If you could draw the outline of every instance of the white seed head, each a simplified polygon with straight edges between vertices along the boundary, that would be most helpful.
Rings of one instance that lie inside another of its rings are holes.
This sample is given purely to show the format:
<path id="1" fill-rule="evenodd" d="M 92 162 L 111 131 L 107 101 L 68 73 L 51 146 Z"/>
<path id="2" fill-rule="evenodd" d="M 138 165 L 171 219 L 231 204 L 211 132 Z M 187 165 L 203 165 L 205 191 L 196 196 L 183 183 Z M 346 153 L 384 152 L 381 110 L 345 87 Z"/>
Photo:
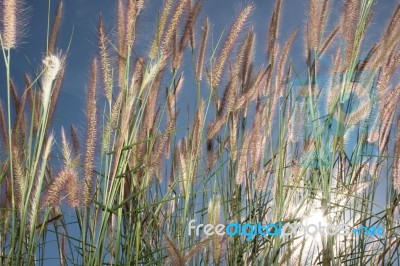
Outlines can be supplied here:
<path id="1" fill-rule="evenodd" d="M 51 95 L 52 84 L 56 77 L 61 67 L 61 60 L 59 56 L 55 55 L 50 55 L 45 57 L 43 61 L 43 74 L 42 78 L 43 100 L 43 106 L 46 111 L 49 104 L 49 103 Z"/>
<path id="2" fill-rule="evenodd" d="M 43 61 L 44 67 L 45 67 L 43 79 L 45 80 L 47 79 L 53 81 L 56 77 L 60 69 L 61 65 L 61 61 L 59 57 L 55 55 L 48 55 Z"/>

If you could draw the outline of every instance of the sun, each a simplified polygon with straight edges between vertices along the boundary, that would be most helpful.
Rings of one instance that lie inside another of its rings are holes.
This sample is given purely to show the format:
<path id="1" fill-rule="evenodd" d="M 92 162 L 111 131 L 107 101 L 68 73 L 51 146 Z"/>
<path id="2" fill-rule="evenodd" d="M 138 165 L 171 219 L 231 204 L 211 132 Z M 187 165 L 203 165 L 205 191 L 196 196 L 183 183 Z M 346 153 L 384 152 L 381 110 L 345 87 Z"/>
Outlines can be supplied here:
<path id="1" fill-rule="evenodd" d="M 315 235 L 315 236 L 320 235 L 320 230 L 319 232 L 318 228 L 327 226 L 327 221 L 325 217 L 322 212 L 323 211 L 317 210 L 313 212 L 312 211 L 311 215 L 306 217 L 302 220 L 302 224 L 307 227 L 315 226 L 317 232 Z"/>

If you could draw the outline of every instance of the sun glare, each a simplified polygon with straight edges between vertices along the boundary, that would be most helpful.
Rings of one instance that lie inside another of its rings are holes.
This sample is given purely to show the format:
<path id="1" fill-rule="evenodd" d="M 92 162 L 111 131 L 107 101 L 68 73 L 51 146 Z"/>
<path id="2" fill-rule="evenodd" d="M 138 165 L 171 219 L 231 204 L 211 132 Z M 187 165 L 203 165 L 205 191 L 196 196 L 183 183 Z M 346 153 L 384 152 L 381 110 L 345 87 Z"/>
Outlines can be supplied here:
<path id="1" fill-rule="evenodd" d="M 317 225 L 326 226 L 327 224 L 326 218 L 320 210 L 318 210 L 316 211 L 311 213 L 311 215 L 304 218 L 302 222 L 303 224 L 303 225 L 307 226 L 312 224 L 313 225 Z M 320 234 L 319 232 L 318 235 Z"/>

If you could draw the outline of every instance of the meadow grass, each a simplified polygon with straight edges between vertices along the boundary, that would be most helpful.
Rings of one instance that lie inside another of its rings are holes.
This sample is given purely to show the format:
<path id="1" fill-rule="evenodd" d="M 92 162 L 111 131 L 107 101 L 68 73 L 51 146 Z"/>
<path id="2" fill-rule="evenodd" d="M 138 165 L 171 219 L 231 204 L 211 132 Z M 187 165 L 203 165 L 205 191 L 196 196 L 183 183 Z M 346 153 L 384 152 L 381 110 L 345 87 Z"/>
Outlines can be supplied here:
<path id="1" fill-rule="evenodd" d="M 400 63 L 400 4 L 394 11 L 375 43 L 365 42 L 366 33 L 373 18 L 374 0 L 344 0 L 338 18 L 331 18 L 332 9 L 337 9 L 332 0 L 309 0 L 308 16 L 303 30 L 296 29 L 284 39 L 281 32 L 283 0 L 276 0 L 266 35 L 265 49 L 256 46 L 256 32 L 248 21 L 256 7 L 250 3 L 240 11 L 230 27 L 211 44 L 212 20 L 200 18 L 202 1 L 165 0 L 152 35 L 153 40 L 143 54 L 136 54 L 137 32 L 146 31 L 136 24 L 150 0 L 117 0 L 115 28 L 107 28 L 100 14 L 98 26 L 98 48 L 92 61 L 87 81 L 86 130 L 80 133 L 73 124 L 57 128 L 52 124 L 69 57 L 68 52 L 57 52 L 58 35 L 65 3 L 60 1 L 54 18 L 49 14 L 48 37 L 42 65 L 35 66 L 40 70 L 24 75 L 25 88 L 20 96 L 10 75 L 13 48 L 18 50 L 22 0 L 2 0 L 0 41 L 5 68 L 1 87 L 7 89 L 7 98 L 0 101 L 1 168 L 0 173 L 0 262 L 4 265 L 225 265 L 396 265 L 399 261 L 400 126 L 397 109 L 400 91 L 397 77 Z M 264 223 L 322 222 L 326 224 L 346 224 L 355 228 L 376 226 L 383 228 L 384 236 L 373 236 L 364 231 L 359 234 L 309 236 L 295 230 L 290 237 L 255 236 L 248 239 L 244 236 L 195 235 L 188 227 L 191 219 L 196 219 L 197 224 Z M 292 51 L 293 45 L 303 39 L 304 59 Z M 186 104 L 179 99 L 181 91 L 188 91 L 194 97 Z M 49 258 L 50 245 L 58 251 Z M 331 59 L 328 67 L 322 63 L 326 58 Z M 255 57 L 264 58 L 258 66 Z"/>

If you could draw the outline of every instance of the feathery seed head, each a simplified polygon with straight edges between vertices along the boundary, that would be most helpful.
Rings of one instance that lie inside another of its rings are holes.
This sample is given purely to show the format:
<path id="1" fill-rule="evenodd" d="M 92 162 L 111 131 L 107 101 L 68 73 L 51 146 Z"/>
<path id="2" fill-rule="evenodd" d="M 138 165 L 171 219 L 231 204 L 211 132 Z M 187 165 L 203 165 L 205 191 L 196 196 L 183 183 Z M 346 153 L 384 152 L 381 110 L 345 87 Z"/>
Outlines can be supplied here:
<path id="1" fill-rule="evenodd" d="M 113 82 L 111 72 L 111 68 L 108 49 L 108 40 L 106 35 L 106 31 L 104 25 L 102 16 L 100 16 L 99 21 L 98 32 L 99 52 L 101 67 L 102 76 L 105 87 L 105 95 L 108 101 L 111 102 L 112 94 L 112 90 Z"/>
<path id="2" fill-rule="evenodd" d="M 96 146 L 97 134 L 97 103 L 96 99 L 97 77 L 97 60 L 93 58 L 91 69 L 91 77 L 90 84 L 87 97 L 87 133 L 86 150 L 84 168 L 85 181 L 84 188 L 84 201 L 86 206 L 90 203 L 92 188 L 94 164 L 94 155 Z"/>
<path id="3" fill-rule="evenodd" d="M 42 79 L 42 86 L 43 91 L 42 98 L 43 99 L 42 104 L 45 110 L 47 110 L 51 95 L 53 81 L 55 80 L 62 66 L 62 61 L 58 55 L 50 55 L 45 57 L 43 61 L 43 67 L 44 67 Z"/>
<path id="4" fill-rule="evenodd" d="M 18 1 L 16 0 L 4 0 L 2 4 L 3 11 L 2 22 L 3 26 L 2 35 L 3 48 L 10 49 L 15 47 L 17 42 L 17 11 Z"/>
<path id="5" fill-rule="evenodd" d="M 168 18 L 173 4 L 173 0 L 166 0 L 164 5 L 163 7 L 163 11 L 159 20 L 155 38 L 151 46 L 149 54 L 150 59 L 154 59 L 156 58 L 161 41 L 161 37 L 163 34 L 166 24 Z"/>
<path id="6" fill-rule="evenodd" d="M 238 38 L 239 34 L 244 26 L 244 25 L 254 8 L 253 4 L 250 4 L 242 11 L 233 25 L 221 51 L 221 53 L 213 67 L 211 82 L 211 88 L 213 89 L 218 87 L 221 79 L 223 70 L 230 53 L 232 49 L 236 39 Z"/>
<path id="7" fill-rule="evenodd" d="M 236 183 L 237 185 L 241 185 L 245 179 L 246 177 L 247 167 L 247 157 L 250 141 L 251 137 L 251 133 L 246 132 L 243 138 L 244 138 L 242 146 L 238 164 L 236 178 Z"/>
<path id="8" fill-rule="evenodd" d="M 179 23 L 180 22 L 184 12 L 187 7 L 187 4 L 188 0 L 181 0 L 178 4 L 174 13 L 170 21 L 170 24 L 163 38 L 163 40 L 161 52 L 162 57 L 166 57 L 170 50 L 172 42 L 176 39 L 174 39 L 176 33 L 178 29 Z"/>
<path id="9" fill-rule="evenodd" d="M 393 178 L 393 185 L 394 189 L 398 192 L 400 192 L 400 119 L 397 124 L 397 128 L 396 141 L 394 152 L 394 157 Z"/>
<path id="10" fill-rule="evenodd" d="M 209 30 L 209 22 L 208 18 L 207 18 L 204 24 L 203 29 L 201 43 L 197 61 L 196 73 L 196 77 L 198 80 L 202 80 L 203 69 L 204 61 L 205 49 L 207 45 L 208 34 Z"/>
<path id="11" fill-rule="evenodd" d="M 48 57 L 47 55 L 43 61 L 43 63 L 45 67 L 45 71 L 43 75 L 43 79 L 46 80 L 52 80 L 52 81 L 56 78 L 57 74 L 61 67 L 61 62 L 62 64 L 60 57 L 57 55 L 49 55 Z"/>
<path id="12" fill-rule="evenodd" d="M 185 265 L 183 256 L 182 255 L 179 249 L 177 244 L 173 239 L 166 235 L 164 238 L 164 243 L 168 258 L 168 259 L 172 264 L 173 265 L 181 266 Z"/>
<path id="13" fill-rule="evenodd" d="M 56 14 L 51 31 L 49 38 L 48 51 L 48 53 L 53 53 L 55 48 L 58 36 L 58 34 L 62 18 L 64 7 L 64 2 L 61 0 L 59 3 Z"/>

